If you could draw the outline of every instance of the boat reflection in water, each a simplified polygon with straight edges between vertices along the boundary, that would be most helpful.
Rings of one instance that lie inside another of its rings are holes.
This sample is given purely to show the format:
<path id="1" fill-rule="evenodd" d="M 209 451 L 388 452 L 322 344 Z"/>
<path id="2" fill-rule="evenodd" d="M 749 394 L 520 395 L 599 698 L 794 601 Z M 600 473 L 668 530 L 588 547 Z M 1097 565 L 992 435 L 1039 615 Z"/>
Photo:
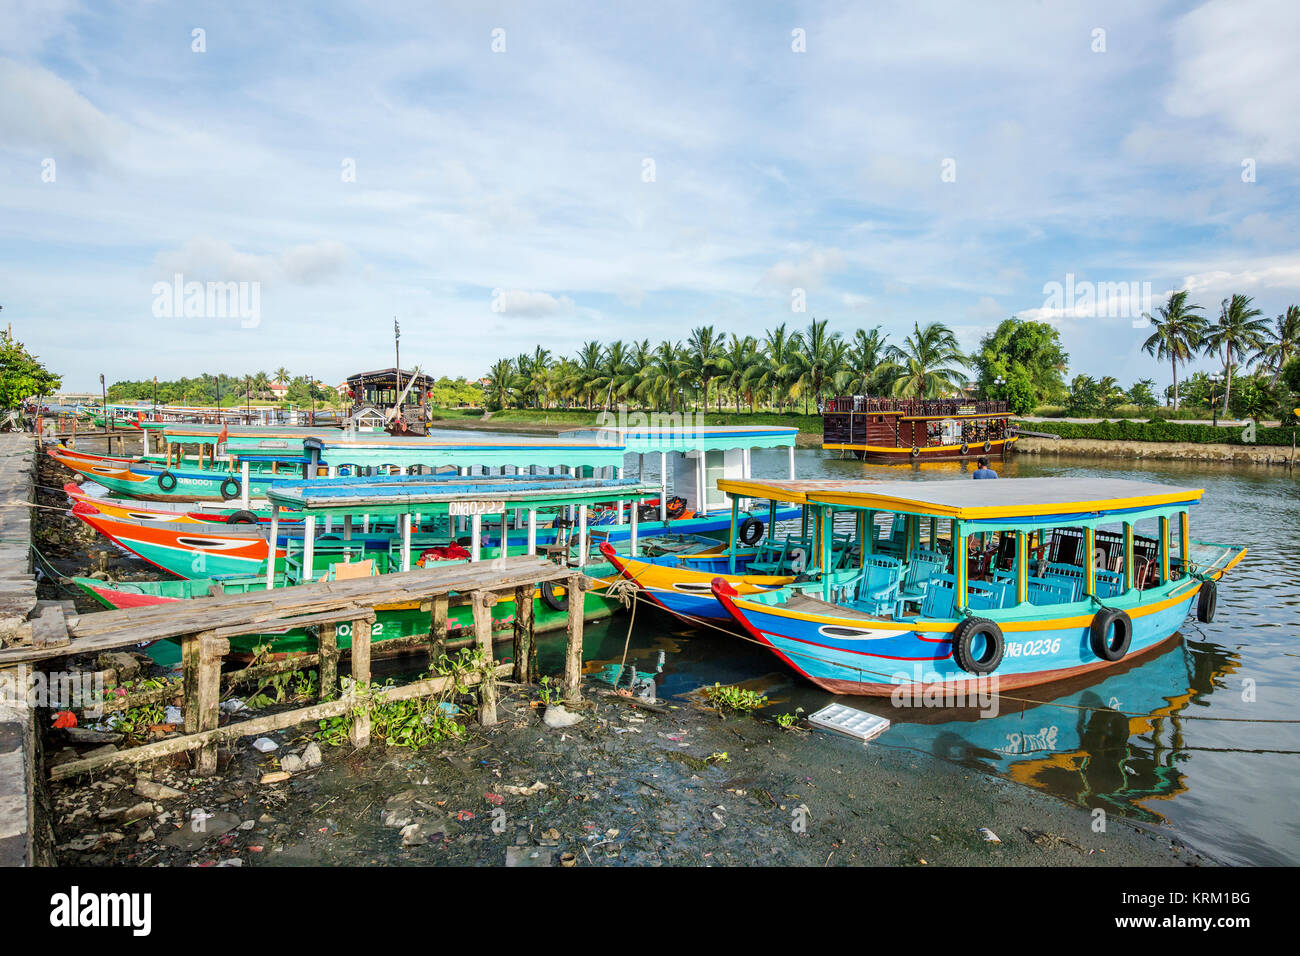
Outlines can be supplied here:
<path id="1" fill-rule="evenodd" d="M 986 770 L 1083 805 L 1150 822 L 1164 822 L 1165 816 L 1146 802 L 1171 799 L 1186 790 L 1178 764 L 1187 754 L 1182 719 L 1190 707 L 1204 707 L 1209 696 L 1240 663 L 1237 655 L 1211 643 L 1188 641 L 1179 633 L 1146 653 L 1094 676 L 999 694 L 996 717 L 982 716 L 977 709 L 898 708 L 886 700 L 853 699 L 852 705 L 889 718 L 894 725 L 878 743 L 922 750 L 951 761 Z"/>

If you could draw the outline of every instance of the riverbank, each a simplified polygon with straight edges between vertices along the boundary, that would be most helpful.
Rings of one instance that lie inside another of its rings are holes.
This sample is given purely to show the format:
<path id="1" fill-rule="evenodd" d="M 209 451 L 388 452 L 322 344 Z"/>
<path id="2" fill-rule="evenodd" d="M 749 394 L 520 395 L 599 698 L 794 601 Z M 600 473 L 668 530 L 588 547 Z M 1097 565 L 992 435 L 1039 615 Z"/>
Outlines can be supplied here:
<path id="1" fill-rule="evenodd" d="M 1213 443 L 1124 441 L 1075 438 L 1041 438 L 1022 435 L 1016 442 L 1016 451 L 1020 454 L 1097 458 L 1213 461 L 1234 464 L 1267 465 L 1286 465 L 1294 462 L 1291 449 L 1285 446 L 1245 445 Z"/>
<path id="2" fill-rule="evenodd" d="M 363 751 L 324 747 L 321 765 L 271 783 L 284 756 L 312 746 L 306 727 L 272 736 L 279 748 L 264 755 L 247 742 L 222 755 L 218 777 L 199 779 L 179 765 L 153 767 L 152 777 L 140 780 L 124 772 L 83 786 L 54 787 L 60 865 L 578 865 L 817 865 L 964 866 L 970 865 L 1133 866 L 1213 863 L 1163 832 L 1111 816 L 1103 832 L 1094 832 L 1093 815 L 1046 795 L 924 755 L 819 733 L 788 731 L 751 717 L 726 718 L 677 700 L 661 715 L 598 699 L 575 728 L 550 729 L 530 702 L 536 691 L 517 687 L 503 694 L 499 724 L 487 731 L 472 725 L 466 739 L 417 751 L 374 745 Z"/>

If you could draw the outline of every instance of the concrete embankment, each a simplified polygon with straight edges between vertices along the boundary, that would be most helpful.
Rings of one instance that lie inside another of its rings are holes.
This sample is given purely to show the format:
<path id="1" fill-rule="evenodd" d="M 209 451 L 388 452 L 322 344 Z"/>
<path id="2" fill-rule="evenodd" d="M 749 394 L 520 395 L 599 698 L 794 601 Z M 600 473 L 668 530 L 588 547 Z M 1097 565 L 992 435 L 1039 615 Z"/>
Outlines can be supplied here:
<path id="1" fill-rule="evenodd" d="M 29 705 L 25 674 L 16 670 L 0 671 L 0 867 L 52 863 L 48 800 L 44 792 L 40 733 L 35 710 Z M 0 434 L 0 644 L 31 639 L 31 616 L 40 613 L 30 560 L 35 437 L 18 433 Z"/>
<path id="2" fill-rule="evenodd" d="M 1292 449 L 1286 446 L 1241 445 L 1217 443 L 1117 441 L 1109 440 L 1069 438 L 1054 439 L 1023 436 L 1016 441 L 1016 451 L 1022 454 L 1051 455 L 1096 458 L 1187 460 L 1201 460 L 1248 464 L 1286 464 L 1291 461 Z"/>

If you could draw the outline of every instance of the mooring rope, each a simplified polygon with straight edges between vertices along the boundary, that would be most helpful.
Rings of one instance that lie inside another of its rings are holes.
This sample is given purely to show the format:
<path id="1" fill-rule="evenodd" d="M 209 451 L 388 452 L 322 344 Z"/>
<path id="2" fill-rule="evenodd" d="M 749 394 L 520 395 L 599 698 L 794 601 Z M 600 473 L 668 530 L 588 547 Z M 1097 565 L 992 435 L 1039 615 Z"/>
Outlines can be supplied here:
<path id="1" fill-rule="evenodd" d="M 1115 708 L 1089 706 L 1048 700 L 1043 701 L 996 692 L 990 692 L 990 696 L 1002 701 L 1043 706 L 1052 706 L 1063 709 L 1086 712 L 1117 714 L 1127 718 L 1155 720 L 1160 718 L 1145 713 L 1123 711 Z M 874 677 L 891 678 L 892 674 L 847 664 L 817 655 L 785 648 L 781 653 L 791 657 L 798 657 L 844 668 L 862 675 L 869 675 Z M 1191 715 L 1178 715 L 1178 719 L 1188 721 L 1223 722 L 1257 724 L 1300 724 L 1300 719 L 1218 717 Z M 737 632 L 716 624 L 710 620 L 681 612 L 675 612 L 680 617 L 696 625 L 715 630 L 733 639 L 737 638 L 767 649 L 771 647 L 746 634 Z M 649 600 L 639 593 L 635 596 L 635 600 Z"/>

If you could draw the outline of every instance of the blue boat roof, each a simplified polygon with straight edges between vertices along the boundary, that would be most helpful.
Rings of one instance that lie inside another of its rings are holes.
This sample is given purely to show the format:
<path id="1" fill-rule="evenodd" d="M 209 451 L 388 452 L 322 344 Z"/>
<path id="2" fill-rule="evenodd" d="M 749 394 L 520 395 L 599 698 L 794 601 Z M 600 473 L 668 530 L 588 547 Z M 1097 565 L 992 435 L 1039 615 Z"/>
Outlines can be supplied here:
<path id="1" fill-rule="evenodd" d="M 393 476 L 322 479 L 277 483 L 266 494 L 271 504 L 300 511 L 326 510 L 356 513 L 387 511 L 397 512 L 457 502 L 507 503 L 513 506 L 552 506 L 570 503 L 642 499 L 660 494 L 658 486 L 638 479 L 567 479 L 550 476 L 508 476 L 468 479 L 457 476 Z"/>

